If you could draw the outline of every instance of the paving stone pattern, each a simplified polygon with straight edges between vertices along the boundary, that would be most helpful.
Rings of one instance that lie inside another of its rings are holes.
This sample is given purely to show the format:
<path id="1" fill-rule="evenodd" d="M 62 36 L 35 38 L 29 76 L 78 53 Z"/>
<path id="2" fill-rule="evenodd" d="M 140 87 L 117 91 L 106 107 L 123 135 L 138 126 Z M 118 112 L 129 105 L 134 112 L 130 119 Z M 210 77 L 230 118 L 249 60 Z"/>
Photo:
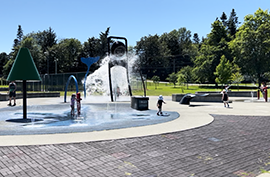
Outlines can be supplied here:
<path id="1" fill-rule="evenodd" d="M 215 121 L 209 125 L 191 130 L 166 134 L 143 137 L 95 142 L 89 142 L 53 145 L 20 146 L 10 147 L 0 147 L 0 176 L 18 176 L 22 177 L 35 176 L 47 177 L 52 176 L 62 176 L 73 177 L 80 176 L 103 177 L 123 177 L 127 176 L 136 177 L 236 177 L 253 177 L 258 175 L 264 170 L 270 170 L 270 143 L 269 139 L 270 131 L 270 117 L 212 115 L 215 117 Z"/>

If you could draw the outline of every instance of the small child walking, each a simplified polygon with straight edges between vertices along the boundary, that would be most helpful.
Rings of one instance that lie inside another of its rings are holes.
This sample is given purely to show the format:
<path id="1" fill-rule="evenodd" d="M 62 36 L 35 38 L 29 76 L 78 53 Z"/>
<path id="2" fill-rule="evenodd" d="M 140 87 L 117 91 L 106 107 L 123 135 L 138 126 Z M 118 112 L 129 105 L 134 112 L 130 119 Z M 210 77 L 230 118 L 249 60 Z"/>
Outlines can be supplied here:
<path id="1" fill-rule="evenodd" d="M 76 98 L 74 97 L 77 95 L 73 94 L 72 93 L 70 103 L 71 111 L 71 115 L 74 116 L 75 115 L 74 111 L 75 103 Z"/>
<path id="2" fill-rule="evenodd" d="M 166 104 L 164 100 L 163 101 L 163 97 L 164 96 L 160 95 L 157 102 L 158 111 L 157 114 L 158 116 L 162 115 L 161 116 L 163 115 L 162 110 L 162 105 L 163 103 Z"/>
<path id="3" fill-rule="evenodd" d="M 224 107 L 226 107 L 226 104 L 228 108 L 229 106 L 229 98 L 227 93 L 226 90 L 223 90 L 222 95 L 223 93 L 222 97 L 222 100 L 224 104 Z"/>
<path id="4" fill-rule="evenodd" d="M 17 106 L 16 105 L 16 91 L 17 87 L 14 81 L 10 81 L 12 82 L 9 84 L 9 102 L 8 106 Z M 14 104 L 12 105 L 11 103 L 12 97 L 14 101 Z"/>
<path id="5" fill-rule="evenodd" d="M 79 91 L 77 94 L 76 100 L 77 106 L 77 114 L 80 115 L 81 113 L 81 99 L 82 101 L 81 96 Z"/>

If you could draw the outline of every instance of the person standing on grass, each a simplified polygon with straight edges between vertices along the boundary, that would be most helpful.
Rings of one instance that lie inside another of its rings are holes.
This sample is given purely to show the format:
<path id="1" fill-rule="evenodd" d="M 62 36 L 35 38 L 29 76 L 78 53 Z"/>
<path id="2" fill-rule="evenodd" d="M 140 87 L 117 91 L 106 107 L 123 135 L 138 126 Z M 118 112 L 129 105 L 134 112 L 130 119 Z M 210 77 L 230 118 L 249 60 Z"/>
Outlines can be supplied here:
<path id="1" fill-rule="evenodd" d="M 163 101 L 163 97 L 164 96 L 160 95 L 157 102 L 158 112 L 157 113 L 158 117 L 159 115 L 163 116 L 162 109 L 162 105 L 163 103 L 166 104 L 164 100 Z"/>
<path id="2" fill-rule="evenodd" d="M 11 101 L 13 97 L 14 102 L 13 106 L 16 106 L 16 91 L 17 87 L 14 81 L 11 81 L 10 85 L 9 83 L 9 102 L 8 106 L 12 106 Z"/>

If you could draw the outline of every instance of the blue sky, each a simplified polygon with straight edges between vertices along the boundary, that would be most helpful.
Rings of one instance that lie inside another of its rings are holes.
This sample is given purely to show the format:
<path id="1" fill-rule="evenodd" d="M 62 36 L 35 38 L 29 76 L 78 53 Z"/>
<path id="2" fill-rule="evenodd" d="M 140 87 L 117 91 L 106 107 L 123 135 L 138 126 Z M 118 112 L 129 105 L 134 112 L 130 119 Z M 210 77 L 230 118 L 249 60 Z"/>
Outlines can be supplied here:
<path id="1" fill-rule="evenodd" d="M 75 38 L 79 40 L 83 43 L 90 37 L 99 37 L 99 33 L 104 31 L 110 26 L 110 35 L 126 37 L 128 40 L 128 44 L 134 46 L 141 37 L 158 34 L 159 35 L 183 27 L 185 27 L 193 33 L 198 33 L 200 38 L 207 35 L 211 30 L 211 23 L 224 12 L 229 16 L 232 9 L 234 8 L 238 17 L 240 22 L 243 22 L 245 15 L 252 14 L 259 8 L 265 10 L 269 10 L 270 4 L 270 0 L 175 0 L 83 0 L 1 0 L 0 3 L 1 10 L 0 11 L 1 22 L 0 33 L 0 53 L 3 52 L 9 53 L 12 49 L 13 41 L 16 37 L 18 25 L 22 26 L 24 34 L 46 30 L 50 27 L 56 32 L 58 40 L 65 38 Z"/>

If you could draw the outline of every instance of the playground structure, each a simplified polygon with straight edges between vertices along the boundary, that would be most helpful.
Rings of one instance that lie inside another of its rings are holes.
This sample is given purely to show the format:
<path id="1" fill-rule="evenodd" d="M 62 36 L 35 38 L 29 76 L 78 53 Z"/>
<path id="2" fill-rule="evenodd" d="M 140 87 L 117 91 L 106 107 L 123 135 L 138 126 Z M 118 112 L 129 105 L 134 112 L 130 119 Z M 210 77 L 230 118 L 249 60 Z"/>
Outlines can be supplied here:
<path id="1" fill-rule="evenodd" d="M 29 80 L 33 81 L 34 80 L 41 81 L 41 78 L 34 63 L 32 56 L 27 48 L 21 48 L 19 51 L 11 70 L 7 79 L 11 81 L 16 79 L 16 81 L 21 80 L 23 81 L 23 119 L 13 119 L 13 121 L 20 122 L 25 122 L 42 121 L 42 119 L 30 118 L 32 119 L 27 119 L 27 104 L 26 100 L 27 96 L 26 91 L 27 90 L 26 85 L 26 81 Z M 110 57 L 111 53 L 114 57 L 114 60 L 110 60 L 108 64 L 108 74 L 107 78 L 109 79 L 109 85 L 111 100 L 113 102 L 117 100 L 113 99 L 113 94 L 117 93 L 113 93 L 112 89 L 111 69 L 115 66 L 120 66 L 124 68 L 127 80 L 129 96 L 132 96 L 131 88 L 129 80 L 128 66 L 127 45 L 127 39 L 123 37 L 108 37 L 108 53 Z M 81 58 L 82 62 L 88 66 L 88 69 L 85 75 L 84 82 L 84 97 L 86 97 L 86 90 L 85 86 L 86 82 L 86 78 L 88 74 L 91 65 L 99 60 L 99 57 L 90 57 L 88 58 Z M 74 80 L 76 88 L 76 93 L 80 92 L 79 91 L 78 81 L 74 75 L 70 75 L 66 83 L 65 89 L 64 102 L 66 102 L 67 90 L 69 84 L 71 80 Z M 143 109 L 148 110 L 148 98 L 147 100 L 147 105 L 144 100 L 144 105 L 145 105 Z M 126 41 L 124 43 L 119 41 L 112 41 L 112 39 L 117 39 Z M 44 81 L 49 76 L 44 74 Z M 136 100 L 136 104 L 139 104 L 140 102 Z M 111 41 L 114 43 L 110 46 Z M 115 79 L 119 79 L 118 75 Z M 124 78 L 120 80 L 125 80 Z M 115 69 L 118 70 L 119 68 Z M 45 87 L 44 90 L 45 92 Z"/>
<path id="2" fill-rule="evenodd" d="M 177 113 L 168 118 L 160 119 L 158 120 L 154 110 L 148 110 L 148 98 L 144 97 L 144 100 L 132 97 L 133 102 L 132 106 L 123 103 L 115 104 L 114 103 L 90 104 L 86 101 L 82 107 L 82 117 L 85 117 L 80 122 L 70 115 L 70 107 L 67 107 L 65 104 L 56 106 L 52 104 L 46 106 L 44 105 L 32 105 L 28 106 L 30 118 L 27 118 L 26 111 L 27 106 L 26 103 L 26 89 L 25 87 L 27 79 L 41 81 L 41 79 L 28 49 L 21 48 L 8 77 L 8 80 L 23 80 L 24 85 L 23 108 L 23 119 L 18 118 L 18 114 L 20 118 L 20 108 L 18 105 L 10 114 L 10 110 L 3 109 L 3 115 L 0 116 L 0 121 L 2 121 L 8 114 L 10 119 L 5 121 L 12 122 L 16 122 L 27 123 L 22 127 L 14 125 L 13 129 L 9 129 L 3 134 L 32 134 L 42 134 L 38 128 L 41 127 L 46 129 L 45 133 L 63 132 L 63 133 L 76 130 L 77 131 L 88 131 L 90 126 L 97 126 L 93 129 L 99 130 L 120 128 L 121 127 L 138 126 L 149 124 L 154 124 L 173 120 L 179 116 Z M 126 38 L 120 37 L 109 37 L 108 40 L 109 54 L 106 59 L 106 64 L 102 65 L 104 69 L 101 74 L 106 76 L 108 85 L 106 85 L 110 90 L 111 103 L 117 100 L 112 98 L 117 94 L 113 92 L 113 86 L 111 69 L 112 69 L 116 83 L 125 84 L 120 86 L 126 89 L 126 79 L 128 90 L 124 91 L 125 95 L 133 96 L 132 95 L 131 88 L 129 80 L 127 46 L 127 42 Z M 84 78 L 84 97 L 86 97 L 86 79 L 91 65 L 99 60 L 99 57 L 91 57 L 87 58 L 81 58 L 81 61 L 87 65 L 88 69 Z M 79 86 L 75 75 L 73 74 L 69 76 L 65 86 L 64 102 L 67 102 L 66 98 L 68 86 L 72 80 L 74 80 L 77 94 L 79 91 Z M 112 41 L 112 39 L 124 40 L 126 42 Z M 56 130 L 52 127 L 61 127 L 62 131 Z M 43 79 L 50 80 L 48 75 L 44 75 Z M 144 110 L 148 111 L 143 114 L 136 110 Z M 22 69 L 24 74 L 19 74 Z M 121 75 L 128 77 L 119 78 Z M 24 127 L 32 128 L 27 130 Z M 107 99 L 109 95 L 106 93 Z M 114 44 L 110 45 L 111 41 Z M 129 123 L 134 121 L 134 124 Z M 119 68 L 114 66 L 121 66 Z M 146 122 L 143 120 L 149 120 Z M 77 128 L 74 126 L 80 126 Z"/>
<path id="3" fill-rule="evenodd" d="M 118 58 L 122 58 L 121 59 L 110 61 L 108 65 L 108 69 L 109 87 L 111 100 L 112 102 L 117 101 L 113 98 L 114 92 L 113 94 L 113 89 L 111 75 L 111 68 L 115 66 L 121 66 L 125 68 L 126 69 L 127 81 L 128 85 L 129 95 L 132 96 L 132 93 L 129 79 L 128 68 L 128 64 L 127 59 L 128 61 L 127 54 L 127 39 L 123 37 L 118 37 L 110 36 L 112 37 L 108 37 L 107 42 L 108 40 L 108 56 L 113 55 Z M 96 62 L 101 58 L 99 56 L 97 57 L 81 58 L 81 61 L 86 64 L 88 68 L 84 78 L 84 98 L 86 98 L 86 79 L 91 65 Z M 64 102 L 66 102 L 66 98 L 67 88 L 71 79 L 74 79 L 76 87 L 76 94 L 78 91 L 78 83 L 76 77 L 72 74 L 68 79 L 65 89 Z M 111 46 L 111 43 L 112 39 L 124 40 L 125 44 L 122 42 L 118 41 L 114 42 Z M 126 60 L 122 59 L 123 56 L 126 55 Z"/>
<path id="4" fill-rule="evenodd" d="M 116 66 L 120 66 L 124 68 L 125 68 L 125 73 L 127 82 L 128 92 L 128 93 L 130 97 L 132 96 L 132 92 L 129 79 L 129 72 L 128 67 L 129 67 L 128 63 L 127 46 L 127 39 L 123 37 L 119 37 L 111 36 L 106 40 L 108 41 L 107 45 L 108 49 L 108 55 L 109 59 L 108 66 L 108 78 L 109 86 L 108 84 L 109 90 L 109 94 L 112 102 L 116 101 L 116 96 L 118 97 L 120 92 L 120 88 L 117 86 L 113 86 L 112 75 L 112 68 Z M 85 75 L 84 80 L 84 98 L 86 98 L 86 79 L 89 72 L 90 66 L 94 63 L 98 61 L 100 57 L 90 57 L 88 58 L 81 58 L 81 61 L 87 65 L 88 69 Z M 71 76 L 73 77 L 69 77 L 69 78 L 66 85 L 65 93 L 64 102 L 66 102 L 66 97 L 67 87 L 71 79 L 73 78 L 75 82 L 75 84 L 78 84 L 77 80 L 76 80 L 75 76 Z M 118 41 L 121 40 L 125 42 Z M 116 41 L 113 40 L 116 39 Z M 78 87 L 77 85 L 75 86 Z"/>
<path id="5" fill-rule="evenodd" d="M 123 37 L 119 37 L 111 36 L 107 39 L 108 50 L 108 54 L 110 58 L 111 54 L 119 58 L 118 60 L 117 60 L 112 61 L 111 59 L 108 65 L 108 71 L 109 83 L 111 102 L 115 101 L 115 99 L 113 97 L 113 89 L 111 75 L 111 68 L 118 65 L 123 67 L 126 69 L 127 81 L 128 85 L 129 95 L 132 96 L 132 93 L 129 78 L 128 70 L 128 66 L 127 45 L 127 39 Z M 123 40 L 125 41 L 125 45 L 123 42 L 117 41 L 112 44 L 112 39 Z M 126 60 L 125 60 L 121 58 L 125 55 L 126 56 Z"/>
<path id="6" fill-rule="evenodd" d="M 156 124 L 173 120 L 180 116 L 175 112 L 171 112 L 169 117 L 161 118 L 155 115 L 155 110 L 148 110 L 148 103 L 146 112 L 142 113 L 139 111 L 132 109 L 129 104 L 123 103 L 116 104 L 112 103 L 107 103 L 95 104 L 85 102 L 82 108 L 82 119 L 75 117 L 70 114 L 70 107 L 65 104 L 53 104 L 53 102 L 47 105 L 32 105 L 28 106 L 28 116 L 31 118 L 27 118 L 26 111 L 26 90 L 24 86 L 23 115 L 23 119 L 21 119 L 20 106 L 13 108 L 8 107 L 1 109 L 0 124 L 1 135 L 18 135 L 58 133 L 82 132 L 107 130 L 114 129 L 125 128 Z M 28 49 L 21 49 L 15 61 L 8 78 L 10 80 L 23 80 L 25 87 L 26 79 L 35 80 L 41 80 L 36 69 Z M 67 88 L 71 80 L 74 80 L 76 88 L 76 92 L 79 92 L 79 88 L 77 80 L 74 75 L 70 75 L 66 84 L 64 100 L 66 103 L 66 98 Z M 1 121 L 26 123 L 22 126 L 21 124 L 10 124 L 4 123 Z M 18 68 L 28 70 L 24 72 L 28 75 L 20 74 L 19 75 Z M 30 61 L 24 65 L 20 62 L 25 61 L 26 55 Z M 117 65 L 120 63 L 114 63 L 109 66 Z M 7 116 L 9 116 L 10 120 L 5 120 Z M 98 61 L 97 57 L 92 61 Z M 127 68 L 127 64 L 123 65 Z M 33 69 L 29 69 L 29 65 Z M 27 71 L 31 71 L 30 75 Z M 26 67 L 21 68 L 22 65 Z"/>
<path id="7" fill-rule="evenodd" d="M 100 58 L 99 56 L 97 57 L 81 58 L 81 61 L 86 64 L 88 68 L 84 78 L 84 98 L 86 98 L 86 89 L 85 87 L 87 75 L 88 75 L 90 67 L 93 63 L 97 62 Z M 71 79 L 73 79 L 75 82 L 76 89 L 76 93 L 80 92 L 78 90 L 78 83 L 76 77 L 74 75 L 70 75 L 72 76 L 69 76 L 68 81 L 67 81 L 65 89 L 64 102 L 66 102 L 66 99 L 67 89 Z"/>
<path id="8" fill-rule="evenodd" d="M 90 67 L 93 63 L 97 62 L 100 58 L 99 56 L 97 57 L 93 57 L 85 58 L 81 58 L 81 61 L 86 64 L 88 68 L 86 74 L 85 73 L 84 84 L 84 98 L 86 98 L 86 87 L 85 87 L 87 75 L 88 75 Z"/>
<path id="9" fill-rule="evenodd" d="M 76 93 L 77 93 L 79 92 L 78 87 L 78 83 L 76 77 L 73 75 L 71 75 L 68 79 L 67 83 L 66 84 L 64 98 L 64 102 L 66 102 L 67 89 L 71 79 L 73 79 L 75 82 L 76 89 Z"/>
<path id="10" fill-rule="evenodd" d="M 187 94 L 183 96 L 179 103 L 182 104 L 190 105 L 191 98 L 192 99 L 196 97 L 205 97 L 209 95 L 210 94 Z"/>
<path id="11" fill-rule="evenodd" d="M 13 64 L 11 69 L 7 78 L 7 80 L 12 81 L 18 80 L 22 80 L 23 82 L 23 119 L 19 119 L 13 120 L 10 121 L 23 122 L 28 122 L 32 120 L 30 119 L 28 119 L 27 116 L 27 93 L 26 84 L 27 80 L 34 80 L 41 81 L 41 79 L 34 62 L 32 57 L 28 49 L 26 48 L 20 48 L 20 49 Z"/>

